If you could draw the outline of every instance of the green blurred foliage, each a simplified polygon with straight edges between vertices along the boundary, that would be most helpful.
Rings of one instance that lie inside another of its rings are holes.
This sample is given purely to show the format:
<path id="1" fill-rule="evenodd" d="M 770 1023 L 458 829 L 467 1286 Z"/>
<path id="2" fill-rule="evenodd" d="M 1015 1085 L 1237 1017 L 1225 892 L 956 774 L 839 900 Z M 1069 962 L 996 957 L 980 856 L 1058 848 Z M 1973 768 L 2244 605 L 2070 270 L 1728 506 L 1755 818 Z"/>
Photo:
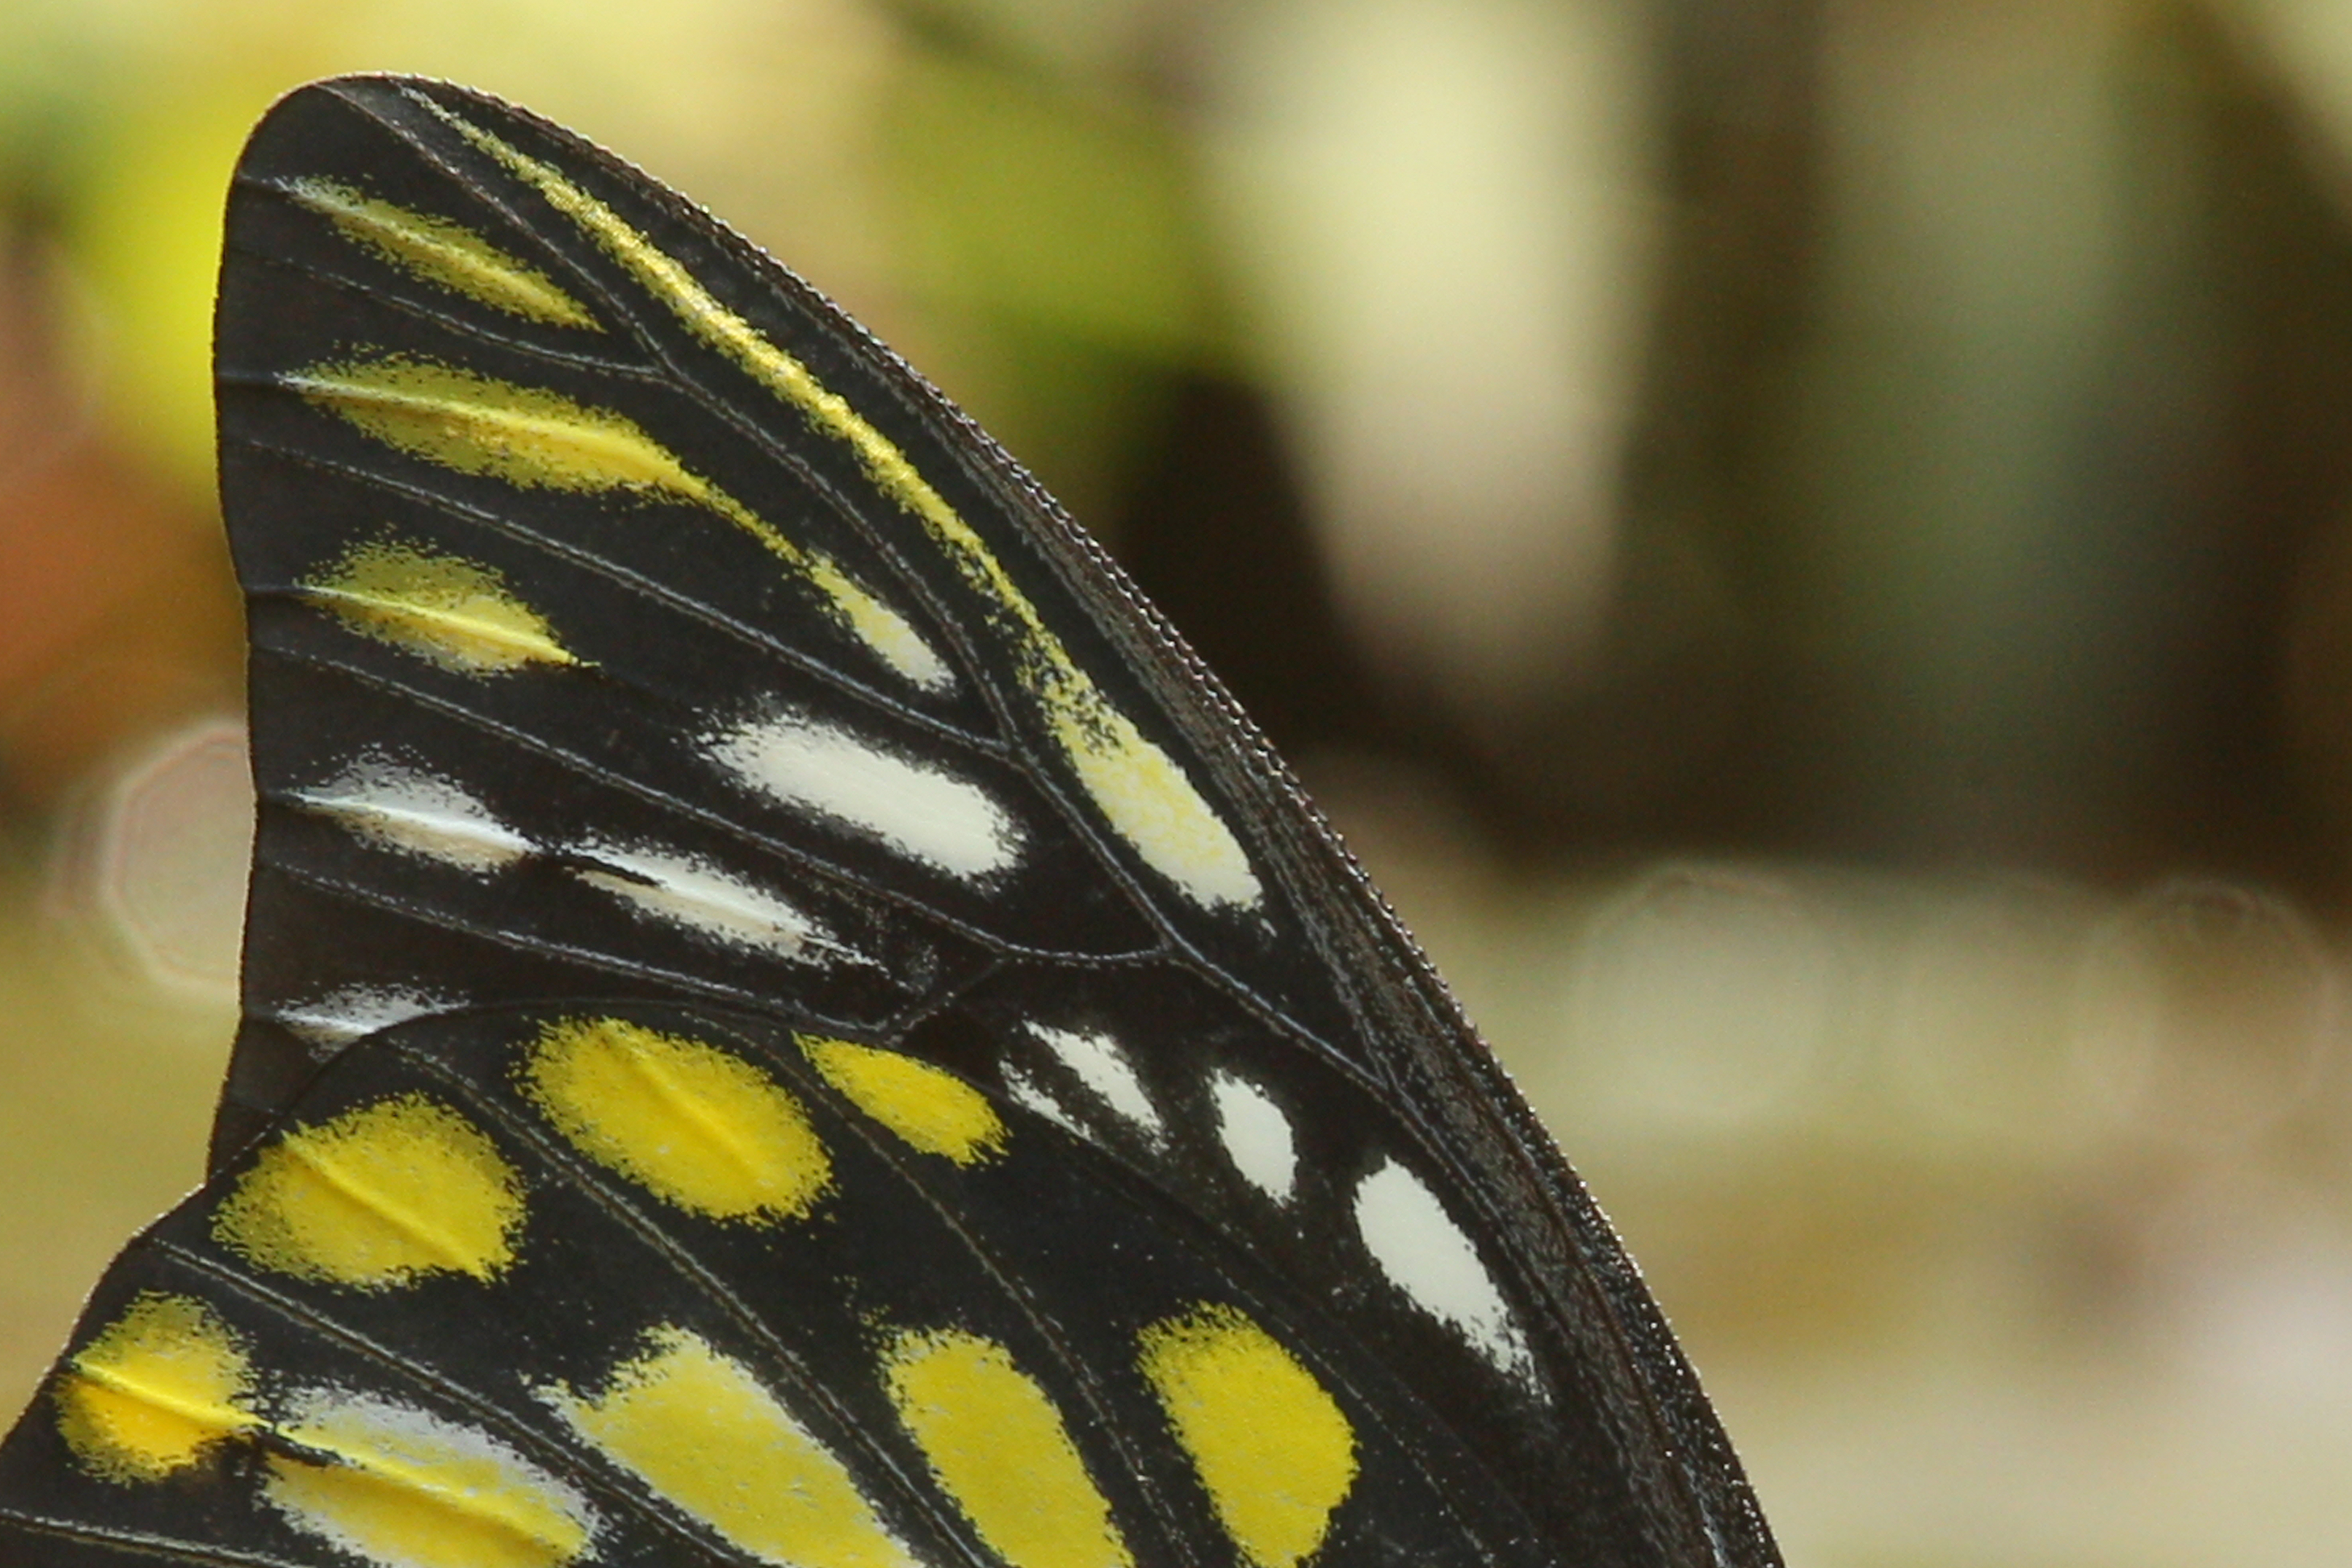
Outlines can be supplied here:
<path id="1" fill-rule="evenodd" d="M 1224 358 L 1187 151 L 1170 125 L 1146 105 L 979 60 L 916 53 L 902 66 L 885 108 L 883 187 L 894 219 L 900 283 L 929 315 L 928 368 L 1082 517 L 1099 522 L 1113 511 L 1122 474 L 1159 408 L 1171 374 Z"/>

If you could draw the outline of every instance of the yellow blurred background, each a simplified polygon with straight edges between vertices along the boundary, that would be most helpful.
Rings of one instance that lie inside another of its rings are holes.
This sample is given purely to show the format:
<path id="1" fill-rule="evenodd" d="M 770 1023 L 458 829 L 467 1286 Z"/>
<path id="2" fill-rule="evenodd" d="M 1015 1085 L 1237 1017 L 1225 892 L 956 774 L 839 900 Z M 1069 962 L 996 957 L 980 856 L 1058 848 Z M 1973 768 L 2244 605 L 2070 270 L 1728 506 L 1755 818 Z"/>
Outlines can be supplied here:
<path id="1" fill-rule="evenodd" d="M 0 1405 L 22 1401 L 112 1250 L 191 1184 L 230 1034 L 245 820 L 238 617 L 211 490 L 205 340 L 223 191 L 241 136 L 273 96 L 310 77 L 367 68 L 441 74 L 510 97 L 589 133 L 704 201 L 842 300 L 971 408 L 1114 545 L 1288 751 L 1425 941 L 1622 1226 L 1706 1379 L 1793 1563 L 1832 1568 L 2341 1563 L 2352 1536 L 2352 1139 L 2344 1006 L 2352 833 L 2352 6 L 2332 0 L 7 0 L 0 5 Z"/>

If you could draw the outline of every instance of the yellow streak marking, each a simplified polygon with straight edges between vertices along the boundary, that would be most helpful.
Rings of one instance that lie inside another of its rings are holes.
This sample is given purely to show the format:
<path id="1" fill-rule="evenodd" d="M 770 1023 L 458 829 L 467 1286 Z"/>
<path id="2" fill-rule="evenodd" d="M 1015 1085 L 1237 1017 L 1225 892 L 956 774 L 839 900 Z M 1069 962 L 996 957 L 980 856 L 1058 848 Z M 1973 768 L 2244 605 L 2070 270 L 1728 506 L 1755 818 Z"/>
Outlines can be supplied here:
<path id="1" fill-rule="evenodd" d="M 461 224 L 373 198 L 345 184 L 310 175 L 290 181 L 285 189 L 297 203 L 329 218 L 345 238 L 418 278 L 507 313 L 556 326 L 604 330 L 588 310 L 541 272 L 503 251 Z"/>
<path id="2" fill-rule="evenodd" d="M 1221 1521 L 1246 1560 L 1257 1568 L 1292 1568 L 1314 1553 L 1325 1538 L 1332 1513 L 1348 1494 L 1357 1475 L 1356 1441 L 1349 1420 L 1317 1379 L 1258 1324 L 1234 1307 L 1206 1304 L 1149 1326 L 1139 1335 L 1141 1371 L 1159 1396 L 1178 1442 L 1186 1450 Z"/>
<path id="3" fill-rule="evenodd" d="M 328 1405 L 281 1428 L 287 1436 L 333 1458 L 328 1464 L 273 1454 L 265 1483 L 270 1500 L 306 1528 L 388 1568 L 555 1568 L 579 1558 L 590 1544 L 593 1530 L 584 1505 L 516 1458 L 469 1435 L 375 1400 L 347 1399 Z"/>
<path id="4" fill-rule="evenodd" d="M 1178 763 L 1138 729 L 1079 666 L 984 542 L 917 469 L 900 448 L 795 359 L 709 293 L 689 271 L 595 197 L 497 136 L 441 111 L 459 132 L 539 191 L 667 304 L 686 328 L 728 356 L 804 417 L 814 430 L 846 444 L 878 489 L 922 525 L 964 582 L 993 603 L 1021 657 L 1020 679 L 1045 715 L 1049 731 L 1112 826 L 1150 865 L 1202 907 L 1255 905 L 1263 892 L 1242 847 Z"/>
<path id="5" fill-rule="evenodd" d="M 994 1159 L 1004 1152 L 1009 1131 L 985 1096 L 949 1071 L 900 1052 L 837 1039 L 801 1035 L 798 1042 L 813 1065 L 835 1089 L 917 1151 L 941 1155 L 967 1168 Z"/>
<path id="6" fill-rule="evenodd" d="M 652 1352 L 616 1369 L 605 1392 L 591 1398 L 560 1387 L 542 1394 L 585 1439 L 727 1541 L 764 1562 L 801 1568 L 913 1568 L 913 1557 L 882 1526 L 839 1459 L 820 1444 L 743 1366 L 682 1328 L 666 1327 L 654 1332 Z"/>
<path id="7" fill-rule="evenodd" d="M 190 1296 L 146 1292 L 72 1358 L 55 1388 L 59 1432 L 83 1468 L 103 1479 L 122 1483 L 155 1481 L 197 1464 L 223 1441 L 257 1427 L 259 1420 L 247 1405 L 253 1391 L 250 1366 L 237 1336 L 206 1304 Z"/>
<path id="8" fill-rule="evenodd" d="M 742 530 L 825 595 L 840 623 L 915 685 L 937 689 L 951 679 L 945 666 L 904 618 L 856 583 L 828 556 L 806 551 L 724 490 L 696 474 L 637 424 L 614 411 L 589 406 L 552 391 L 506 382 L 432 359 L 394 353 L 340 363 L 321 363 L 279 377 L 281 384 L 387 445 L 458 472 L 497 479 L 518 487 L 659 496 L 708 509 Z"/>
<path id="9" fill-rule="evenodd" d="M 958 1329 L 903 1331 L 882 1359 L 885 1385 L 903 1424 L 919 1445 L 941 1488 L 955 1500 L 987 1546 L 1014 1568 L 1130 1568 L 1133 1560 L 1103 1497 L 1091 1481 L 1059 1414 L 1041 1386 L 1014 1365 L 1003 1345 Z"/>
<path id="10" fill-rule="evenodd" d="M 831 1159 L 798 1100 L 750 1063 L 701 1041 L 662 1034 L 625 1019 L 567 1020 L 546 1027 L 521 1069 L 521 1086 L 558 1131 L 588 1156 L 682 1208 L 716 1219 L 761 1224 L 804 1216 L 831 1187 Z"/>
<path id="11" fill-rule="evenodd" d="M 282 384 L 389 445 L 463 473 L 490 476 L 521 487 L 587 491 L 619 489 L 656 492 L 719 511 L 794 565 L 803 561 L 799 548 L 733 500 L 693 473 L 635 423 L 614 412 L 593 407 L 551 391 L 503 381 L 429 358 L 396 353 L 381 353 L 340 363 L 324 362 L 282 377 Z"/>
<path id="12" fill-rule="evenodd" d="M 334 614 L 359 633 L 422 657 L 440 667 L 468 674 L 502 674 L 532 663 L 571 665 L 582 662 L 558 642 L 548 621 L 513 593 L 498 571 L 452 555 L 436 554 L 385 539 L 353 548 L 325 574 L 299 585 L 305 597 Z"/>
<path id="13" fill-rule="evenodd" d="M 256 1266 L 299 1279 L 370 1289 L 404 1286 L 435 1272 L 459 1272 L 488 1283 L 514 1259 L 513 1240 L 525 1215 L 521 1182 L 484 1133 L 455 1110 L 416 1091 L 350 1110 L 322 1124 L 295 1129 L 264 1150 L 213 1215 L 214 1238 Z"/>

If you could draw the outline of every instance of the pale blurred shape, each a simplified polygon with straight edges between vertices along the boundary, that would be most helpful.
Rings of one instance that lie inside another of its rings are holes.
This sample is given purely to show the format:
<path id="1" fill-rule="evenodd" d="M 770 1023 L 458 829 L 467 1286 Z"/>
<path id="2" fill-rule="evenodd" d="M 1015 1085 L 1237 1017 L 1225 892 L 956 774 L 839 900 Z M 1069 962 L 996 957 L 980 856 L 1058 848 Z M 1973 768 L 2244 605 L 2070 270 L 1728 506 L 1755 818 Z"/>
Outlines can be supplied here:
<path id="1" fill-rule="evenodd" d="M 874 244 L 874 216 L 856 199 L 868 169 L 876 100 L 897 60 L 897 30 L 882 9 L 859 0 L 667 0 L 657 7 L 612 0 L 377 0 L 333 11 L 332 43 L 339 55 L 387 62 L 380 68 L 451 74 L 467 84 L 510 98 L 618 151 L 741 226 L 784 229 L 795 258 L 808 246 L 829 253 Z"/>
<path id="2" fill-rule="evenodd" d="M 2185 879 L 2160 886 L 2105 921 L 2084 951 L 2076 994 L 2075 1039 L 2095 1089 L 2127 1125 L 2194 1146 L 2232 1145 L 2269 1131 L 2306 1100 L 2336 1048 L 2342 1011 L 2336 963 L 2293 906 L 2263 892 L 2226 883 Z"/>
<path id="3" fill-rule="evenodd" d="M 237 984 L 242 921 L 253 834 L 254 803 L 244 727 L 234 720 L 211 718 L 166 735 L 116 777 L 105 794 L 86 868 L 90 882 L 87 902 L 149 977 L 164 989 L 209 999 L 234 995 Z"/>
<path id="4" fill-rule="evenodd" d="M 1820 324 L 1796 401 L 1795 464 L 1807 494 L 1800 543 L 1813 585 L 1801 636 L 1847 691 L 1841 752 L 1821 764 L 1822 789 L 1861 795 L 1881 822 L 1980 843 L 2035 824 L 2054 792 L 2088 789 L 2147 747 L 2150 673 L 2168 669 L 2151 622 L 2127 614 L 2166 563 L 2156 545 L 2084 499 L 2087 457 L 2123 426 L 2115 364 L 2131 286 L 2169 278 L 2157 217 L 2125 200 L 2137 178 L 2152 205 L 2173 174 L 2136 130 L 2125 50 L 2136 13 L 2117 0 L 1994 5 L 1882 5 L 1842 0 L 1825 8 L 1821 97 L 1824 226 L 1819 257 Z M 2164 343 L 2142 343 L 2147 364 L 2168 368 Z"/>
<path id="5" fill-rule="evenodd" d="M 2084 1119 L 2079 1067 L 2067 1025 L 2079 960 L 2094 906 L 2090 898 L 2056 886 L 2015 882 L 1926 899 L 1916 928 L 1895 951 L 1885 1046 L 1891 1076 L 1909 1112 L 1947 1131 L 2032 1154 L 2063 1145 Z"/>
<path id="6" fill-rule="evenodd" d="M 2227 1167 L 2168 1216 L 2155 1262 L 2165 1337 L 2180 1367 L 2207 1394 L 2272 1403 L 2284 1408 L 2333 1416 L 2352 1406 L 2352 1240 L 2333 1194 L 2245 1168 Z"/>
<path id="7" fill-rule="evenodd" d="M 936 0 L 932 8 L 1017 54 L 1047 62 L 1058 69 L 1082 75 L 1106 75 L 1127 68 L 1147 53 L 1168 21 L 1168 8 L 1159 0 Z"/>
<path id="8" fill-rule="evenodd" d="M 2336 175 L 2335 193 L 2340 201 L 2352 205 L 2352 8 L 2339 0 L 2236 0 L 2221 9 L 2273 63 L 2306 116 L 2306 123 L 2324 136 Z"/>
<path id="9" fill-rule="evenodd" d="M 1643 879 L 1599 913 L 1582 948 L 1574 976 L 1570 1026 L 1582 1078 L 1626 1120 L 1729 1125 L 1764 1122 L 1815 1094 L 1848 984 L 1839 943 L 1800 889 L 1769 871 L 1748 867 L 1667 867 Z"/>
<path id="10" fill-rule="evenodd" d="M 1285 403 L 1335 589 L 1365 651 L 1401 672 L 1440 682 L 1471 702 L 1506 699 L 1540 668 L 1570 660 L 1593 632 L 1609 588 L 1620 452 L 1649 293 L 1651 67 L 1636 9 L 1602 0 L 1297 0 L 1251 10 L 1222 37 L 1208 166 L 1258 332 L 1250 347 Z"/>

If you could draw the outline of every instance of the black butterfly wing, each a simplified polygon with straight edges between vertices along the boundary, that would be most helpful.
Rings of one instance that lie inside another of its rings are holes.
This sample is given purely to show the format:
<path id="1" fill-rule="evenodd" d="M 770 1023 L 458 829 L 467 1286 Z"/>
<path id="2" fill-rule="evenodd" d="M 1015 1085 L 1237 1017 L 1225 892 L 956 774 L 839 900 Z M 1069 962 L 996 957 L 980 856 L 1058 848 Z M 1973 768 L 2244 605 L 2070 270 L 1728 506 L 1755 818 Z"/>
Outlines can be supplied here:
<path id="1" fill-rule="evenodd" d="M 1778 1559 L 1711 1411 L 1611 1232 L 1403 933 L 1263 743 L 1108 560 L 968 420 L 810 289 L 698 210 L 571 134 L 474 93 L 415 80 L 351 78 L 289 97 L 255 133 L 233 195 L 219 321 L 224 493 L 252 618 L 255 768 L 263 803 L 248 925 L 246 1016 L 215 1142 L 224 1184 L 259 1138 L 318 1121 L 331 1083 L 446 1058 L 483 1094 L 498 1089 L 465 1020 L 677 1008 L 805 1079 L 775 1031 L 887 1051 L 963 1087 L 1015 1131 L 990 1173 L 1024 1194 L 992 1208 L 972 1183 L 903 1182 L 860 1208 L 846 1180 L 824 1226 L 854 1245 L 822 1278 L 846 1301 L 914 1259 L 901 1288 L 946 1293 L 908 1331 L 971 1331 L 1041 1380 L 1130 1548 L 1148 1563 L 1438 1560 L 1766 1564 Z M 1362 1468 L 1322 1502 L 1318 1531 L 1254 1536 L 1202 1452 L 1221 1425 L 1138 1384 L 1160 1345 L 1225 1345 L 1244 1323 L 1327 1401 Z M 818 1350 L 745 1355 L 793 1409 L 820 1409 L 867 1497 L 925 1562 L 1003 1552 L 856 1411 L 890 1364 L 872 1323 Z M 517 1310 L 507 1339 L 439 1348 L 368 1335 L 374 1367 L 478 1402 L 490 1372 L 531 1388 L 612 1384 L 669 1319 L 596 1296 L 601 1341 Z M 547 1403 L 533 1394 L 491 1423 L 520 1454 Z M 247 1469 L 272 1460 L 273 1415 L 244 1441 Z M 331 1300 L 287 1319 L 349 1338 Z M 8 1451 L 56 1442 L 37 1406 Z M 648 1221 L 689 1274 L 715 1267 Z"/>
<path id="2" fill-rule="evenodd" d="M 515 1008 L 435 1015 L 388 1029 L 335 1060 L 305 1090 L 299 1117 L 231 1158 L 208 1191 L 156 1226 L 110 1270 L 50 1392 L 51 1418 L 28 1422 L 0 1457 L 17 1536 L 104 1563 L 146 1550 L 189 1559 L 311 1562 L 324 1544 L 386 1563 L 774 1562 L 856 1568 L 914 1564 L 1204 1563 L 1296 1561 L 1534 1563 L 1549 1561 L 1510 1495 L 1315 1302 L 1249 1260 L 1086 1138 L 1036 1111 L 1002 1106 L 906 1053 L 799 1030 L 772 1016 L 635 1003 L 599 1010 Z M 612 1117 L 594 1097 L 614 1068 L 661 1079 L 668 1096 L 647 1115 Z M 959 1400 L 987 1423 L 980 1443 L 953 1425 Z M 1162 1436 L 1181 1413 L 1194 1424 L 1190 1449 Z"/>

